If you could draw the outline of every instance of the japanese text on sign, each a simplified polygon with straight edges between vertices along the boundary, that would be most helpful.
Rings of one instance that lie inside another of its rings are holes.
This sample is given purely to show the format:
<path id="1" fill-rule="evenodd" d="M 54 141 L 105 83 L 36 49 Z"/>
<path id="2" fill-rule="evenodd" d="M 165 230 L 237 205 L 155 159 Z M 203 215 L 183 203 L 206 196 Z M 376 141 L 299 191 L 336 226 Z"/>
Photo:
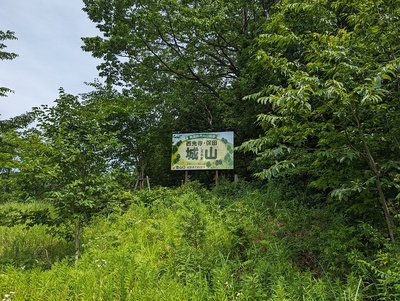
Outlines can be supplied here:
<path id="1" fill-rule="evenodd" d="M 173 134 L 172 145 L 171 170 L 203 169 L 233 169 L 233 132 L 216 132 L 214 133 L 195 133 Z"/>

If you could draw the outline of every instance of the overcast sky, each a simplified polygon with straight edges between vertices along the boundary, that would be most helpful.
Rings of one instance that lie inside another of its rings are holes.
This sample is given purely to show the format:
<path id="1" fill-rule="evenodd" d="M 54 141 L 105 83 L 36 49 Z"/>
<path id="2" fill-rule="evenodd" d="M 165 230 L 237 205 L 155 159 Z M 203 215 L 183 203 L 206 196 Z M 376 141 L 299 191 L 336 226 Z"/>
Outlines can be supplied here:
<path id="1" fill-rule="evenodd" d="M 0 119 L 7 119 L 30 111 L 32 107 L 39 106 L 43 104 L 52 104 L 54 100 L 58 98 L 58 88 L 63 87 L 67 93 L 76 95 L 80 93 L 91 91 L 91 87 L 86 86 L 83 82 L 92 82 L 99 77 L 96 67 L 101 61 L 92 58 L 90 53 L 80 50 L 83 44 L 81 37 L 95 36 L 100 33 L 82 10 L 83 6 L 82 0 L 0 0 L 0 30 L 4 31 L 9 30 L 14 31 L 18 40 L 13 41 L 7 40 L 2 42 L 8 46 L 4 51 L 16 53 L 20 56 L 13 60 L 0 60 L 0 86 L 12 89 L 15 93 L 11 93 L 6 97 L 0 97 Z"/>

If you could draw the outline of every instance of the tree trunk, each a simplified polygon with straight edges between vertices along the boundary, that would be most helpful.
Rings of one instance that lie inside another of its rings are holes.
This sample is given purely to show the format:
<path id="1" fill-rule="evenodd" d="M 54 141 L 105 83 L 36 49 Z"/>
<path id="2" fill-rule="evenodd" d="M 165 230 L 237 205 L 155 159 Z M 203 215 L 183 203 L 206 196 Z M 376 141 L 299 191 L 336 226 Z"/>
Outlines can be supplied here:
<path id="1" fill-rule="evenodd" d="M 79 259 L 80 251 L 81 229 L 81 221 L 79 217 L 75 220 L 75 263 L 76 265 Z"/>
<path id="2" fill-rule="evenodd" d="M 376 180 L 376 186 L 379 194 L 380 200 L 385 217 L 388 229 L 388 233 L 392 243 L 396 242 L 395 241 L 394 232 L 395 224 L 394 226 L 394 221 L 390 213 L 387 205 L 387 201 L 383 190 L 381 182 L 379 177 L 377 177 Z"/>
<path id="3" fill-rule="evenodd" d="M 394 230 L 395 226 L 394 221 L 392 217 L 388 208 L 387 201 L 382 185 L 380 177 L 381 172 L 376 162 L 366 141 L 358 118 L 356 118 L 358 130 L 359 135 L 363 145 L 366 156 L 367 161 L 369 166 L 373 172 L 375 177 L 375 182 L 376 188 L 378 192 L 380 202 L 384 213 L 385 219 L 387 226 L 388 234 L 392 243 L 396 242 L 395 241 Z"/>

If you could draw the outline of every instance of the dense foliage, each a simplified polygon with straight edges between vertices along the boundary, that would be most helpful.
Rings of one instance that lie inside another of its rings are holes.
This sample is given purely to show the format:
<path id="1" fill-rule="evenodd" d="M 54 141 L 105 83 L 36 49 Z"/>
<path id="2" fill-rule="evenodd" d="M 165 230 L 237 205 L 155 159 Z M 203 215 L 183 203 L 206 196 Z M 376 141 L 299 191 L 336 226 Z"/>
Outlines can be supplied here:
<path id="1" fill-rule="evenodd" d="M 88 84 L 94 90 L 78 96 L 69 94 L 61 88 L 54 106 L 39 107 L 24 115 L 0 122 L 0 295 L 5 300 L 101 299 L 106 300 L 393 300 L 400 298 L 399 242 L 400 190 L 400 112 L 399 1 L 345 0 L 268 1 L 228 0 L 161 1 L 121 0 L 84 0 L 84 10 L 100 31 L 99 37 L 83 37 L 83 50 L 102 60 L 98 68 L 103 80 Z M 235 170 L 222 172 L 227 182 L 214 187 L 214 172 L 191 172 L 189 185 L 182 186 L 183 173 L 170 170 L 172 133 L 226 131 L 235 131 Z M 148 175 L 152 190 L 139 192 L 134 187 Z M 14 33 L 0 31 L 0 41 L 14 39 Z M 0 51 L 0 59 L 14 59 L 16 54 Z M 232 184 L 235 173 L 242 180 Z M 1 88 L 0 96 L 11 91 Z"/>
<path id="2" fill-rule="evenodd" d="M 394 218 L 399 212 L 399 200 L 398 184 L 400 167 L 398 133 L 400 82 L 400 67 L 399 46 L 396 42 L 398 34 L 400 5 L 396 2 L 340 1 L 332 3 L 324 1 L 312 1 L 305 3 L 283 3 L 276 7 L 276 13 L 264 24 L 266 33 L 259 37 L 260 48 L 256 57 L 256 63 L 274 78 L 274 83 L 267 83 L 260 92 L 250 97 L 273 107 L 267 114 L 258 114 L 258 121 L 266 133 L 259 138 L 245 143 L 241 148 L 255 152 L 269 165 L 257 175 L 268 179 L 278 174 L 297 174 L 307 178 L 311 186 L 322 190 L 331 198 L 346 202 L 344 206 L 364 219 L 372 220 L 378 211 L 382 211 L 391 240 L 395 241 L 395 227 Z M 319 22 L 308 22 L 303 20 L 311 20 L 317 13 Z"/>
<path id="3" fill-rule="evenodd" d="M 246 95 L 255 91 L 256 84 L 246 63 L 253 54 L 252 42 L 261 31 L 262 24 L 272 4 L 267 1 L 245 1 L 241 0 L 229 1 L 160 1 L 149 3 L 145 1 L 96 1 L 86 0 L 84 9 L 103 35 L 101 36 L 83 38 L 84 44 L 83 49 L 104 60 L 98 68 L 108 83 L 122 86 L 125 93 L 137 101 L 151 102 L 154 111 L 160 112 L 160 129 L 169 137 L 174 132 L 197 132 L 235 130 L 235 141 L 239 144 L 249 137 L 257 137 L 259 130 L 255 125 L 256 108 L 260 106 L 255 103 L 249 106 L 243 103 L 242 98 Z M 244 176 L 249 176 L 245 159 L 240 159 L 236 168 Z M 168 168 L 168 163 L 164 160 L 157 164 Z M 148 174 L 152 177 L 155 173 L 150 170 Z M 165 169 L 166 176 L 171 177 Z M 170 181 L 164 184 L 175 184 Z"/>
<path id="4" fill-rule="evenodd" d="M 72 252 L 68 252 L 69 242 L 60 238 L 56 239 L 48 234 L 44 224 L 26 228 L 27 224 L 0 226 L 0 296 L 7 300 L 161 300 L 388 300 L 396 300 L 400 293 L 400 271 L 391 246 L 386 244 L 378 253 L 376 246 L 384 243 L 385 239 L 366 225 L 362 228 L 349 227 L 348 217 L 335 211 L 334 207 L 310 209 L 301 204 L 301 197 L 291 198 L 284 185 L 272 183 L 262 191 L 245 182 L 223 183 L 211 192 L 202 188 L 195 182 L 174 190 L 162 188 L 132 194 L 128 192 L 120 196 L 126 208 L 123 212 L 113 211 L 92 220 L 84 231 L 83 252 L 79 262 L 75 265 L 71 263 Z M 2 213 L 20 209 L 38 212 L 49 207 L 45 204 L 25 205 L 9 203 L 0 207 Z"/>

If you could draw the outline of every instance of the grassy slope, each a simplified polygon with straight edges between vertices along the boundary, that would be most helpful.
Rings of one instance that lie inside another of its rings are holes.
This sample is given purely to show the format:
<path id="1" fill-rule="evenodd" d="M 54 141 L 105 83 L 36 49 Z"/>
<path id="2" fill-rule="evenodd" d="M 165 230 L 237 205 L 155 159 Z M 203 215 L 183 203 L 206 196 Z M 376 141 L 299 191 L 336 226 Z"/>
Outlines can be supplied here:
<path id="1" fill-rule="evenodd" d="M 272 189 L 263 192 L 250 188 L 244 183 L 223 185 L 217 190 L 210 192 L 193 185 L 173 190 L 162 188 L 132 195 L 128 209 L 122 214 L 111 214 L 97 218 L 84 230 L 83 254 L 77 265 L 71 264 L 72 245 L 59 238 L 55 238 L 46 233 L 46 227 L 40 225 L 27 229 L 20 225 L 12 227 L 0 226 L 0 297 L 4 300 L 284 300 L 364 300 L 368 295 L 387 296 L 395 296 L 400 293 L 400 288 L 396 283 L 400 278 L 400 268 L 396 269 L 396 263 L 386 250 L 379 253 L 380 264 L 388 268 L 379 270 L 369 263 L 358 230 L 347 225 L 345 217 L 328 209 L 306 208 L 295 200 L 283 199 L 279 189 Z M 379 287 L 373 283 L 374 272 L 388 275 L 391 271 L 391 278 Z"/>

